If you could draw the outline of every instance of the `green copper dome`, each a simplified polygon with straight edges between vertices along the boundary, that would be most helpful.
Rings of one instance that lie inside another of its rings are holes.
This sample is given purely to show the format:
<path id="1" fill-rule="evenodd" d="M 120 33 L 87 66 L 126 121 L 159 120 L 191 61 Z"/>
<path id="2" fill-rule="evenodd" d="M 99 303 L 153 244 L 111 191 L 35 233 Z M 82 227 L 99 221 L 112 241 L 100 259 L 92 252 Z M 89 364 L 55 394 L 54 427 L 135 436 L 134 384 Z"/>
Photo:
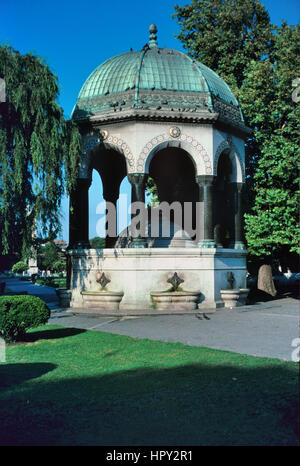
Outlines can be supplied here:
<path id="1" fill-rule="evenodd" d="M 181 112 L 218 112 L 231 109 L 238 120 L 243 121 L 241 112 L 237 101 L 227 84 L 214 72 L 204 65 L 193 60 L 182 52 L 170 49 L 159 48 L 156 41 L 156 25 L 150 25 L 150 40 L 141 51 L 132 51 L 110 58 L 96 68 L 87 79 L 81 89 L 72 115 L 73 119 L 84 119 L 91 115 L 122 111 L 130 109 Z"/>

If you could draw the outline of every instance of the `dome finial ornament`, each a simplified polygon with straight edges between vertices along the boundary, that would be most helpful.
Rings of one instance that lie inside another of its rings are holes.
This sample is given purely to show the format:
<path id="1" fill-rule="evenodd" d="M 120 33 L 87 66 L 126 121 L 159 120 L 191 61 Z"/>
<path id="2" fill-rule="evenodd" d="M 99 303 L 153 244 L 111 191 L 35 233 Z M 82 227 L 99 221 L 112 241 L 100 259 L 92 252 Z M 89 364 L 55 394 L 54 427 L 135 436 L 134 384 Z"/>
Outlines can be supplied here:
<path id="1" fill-rule="evenodd" d="M 150 35 L 149 40 L 149 48 L 158 47 L 157 40 L 156 42 L 157 37 L 156 32 L 157 34 L 157 28 L 155 24 L 151 24 L 149 28 Z"/>

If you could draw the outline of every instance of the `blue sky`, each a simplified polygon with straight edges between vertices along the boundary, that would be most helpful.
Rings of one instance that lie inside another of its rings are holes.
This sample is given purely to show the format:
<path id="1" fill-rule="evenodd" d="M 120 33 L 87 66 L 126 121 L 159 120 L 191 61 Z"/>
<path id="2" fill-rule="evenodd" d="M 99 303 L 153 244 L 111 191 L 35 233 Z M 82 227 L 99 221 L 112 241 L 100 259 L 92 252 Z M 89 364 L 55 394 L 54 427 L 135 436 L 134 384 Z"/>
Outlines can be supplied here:
<path id="1" fill-rule="evenodd" d="M 174 37 L 179 31 L 176 20 L 172 19 L 175 3 L 182 6 L 190 2 L 186 0 L 156 0 L 144 1 L 133 0 L 129 1 L 115 0 L 110 2 L 106 0 L 50 0 L 0 0 L 0 42 L 7 42 L 22 53 L 31 51 L 43 57 L 58 76 L 60 87 L 60 96 L 59 101 L 67 118 L 69 117 L 81 87 L 88 76 L 96 67 L 108 58 L 127 51 L 141 49 L 148 40 L 149 34 L 148 30 L 151 23 L 156 23 L 158 30 L 158 42 L 159 46 L 183 50 L 180 42 Z M 261 0 L 269 11 L 272 23 L 279 24 L 283 18 L 290 24 L 297 24 L 300 19 L 300 0 Z M 95 175 L 90 191 L 90 237 L 96 236 L 95 225 L 100 216 L 96 214 L 96 206 L 101 200 L 102 189 L 99 176 Z M 62 238 L 68 240 L 68 200 L 64 199 L 62 205 L 63 223 Z M 129 193 L 129 186 L 127 180 L 123 181 L 120 192 Z"/>

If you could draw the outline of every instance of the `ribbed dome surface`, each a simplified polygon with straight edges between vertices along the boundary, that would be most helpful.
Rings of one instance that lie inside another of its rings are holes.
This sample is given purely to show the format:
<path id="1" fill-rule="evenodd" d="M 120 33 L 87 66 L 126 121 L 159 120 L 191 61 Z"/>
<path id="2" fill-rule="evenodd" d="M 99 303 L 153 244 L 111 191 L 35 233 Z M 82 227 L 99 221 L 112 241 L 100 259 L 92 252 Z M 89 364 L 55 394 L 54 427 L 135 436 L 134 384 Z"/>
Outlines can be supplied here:
<path id="1" fill-rule="evenodd" d="M 132 51 L 110 58 L 96 68 L 87 79 L 81 89 L 73 113 L 73 117 L 83 117 L 89 114 L 93 114 L 117 107 L 121 110 L 125 108 L 147 108 L 144 104 L 164 105 L 164 109 L 170 108 L 183 101 L 183 106 L 191 107 L 191 102 L 197 112 L 197 97 L 200 103 L 198 107 L 205 107 L 214 112 L 212 100 L 216 98 L 239 111 L 239 105 L 228 85 L 214 72 L 204 65 L 193 60 L 184 53 L 172 49 L 158 48 L 156 41 L 156 37 L 152 30 L 149 43 L 140 51 Z"/>
<path id="2" fill-rule="evenodd" d="M 206 92 L 209 91 L 213 94 L 220 97 L 227 102 L 237 106 L 238 104 L 228 85 L 214 72 L 204 65 L 198 62 L 194 62 L 186 55 L 176 50 L 155 48 L 149 49 L 146 53 L 140 52 L 133 52 L 125 53 L 109 59 L 95 69 L 85 82 L 79 94 L 78 100 L 85 99 L 110 94 L 122 92 L 138 87 L 140 89 L 147 89 Z"/>

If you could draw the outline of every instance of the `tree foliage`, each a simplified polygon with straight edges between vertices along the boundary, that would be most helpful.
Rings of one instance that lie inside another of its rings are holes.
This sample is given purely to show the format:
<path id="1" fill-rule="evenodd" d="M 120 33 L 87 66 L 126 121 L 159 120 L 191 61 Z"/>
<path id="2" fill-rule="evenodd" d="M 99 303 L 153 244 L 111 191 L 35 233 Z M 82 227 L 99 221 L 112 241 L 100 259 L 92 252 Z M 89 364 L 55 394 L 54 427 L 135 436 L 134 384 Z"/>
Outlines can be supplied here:
<path id="1" fill-rule="evenodd" d="M 95 237 L 89 240 L 91 248 L 96 249 L 101 249 L 105 248 L 105 238 L 101 237 Z"/>
<path id="2" fill-rule="evenodd" d="M 177 21 L 181 28 L 177 37 L 181 40 L 189 55 L 207 65 L 219 74 L 231 87 L 239 101 L 245 118 L 245 123 L 253 129 L 253 133 L 246 142 L 246 173 L 247 193 L 246 236 L 249 252 L 255 256 L 280 256 L 281 251 L 298 251 L 299 241 L 298 216 L 299 208 L 298 188 L 299 184 L 299 105 L 292 100 L 292 83 L 295 78 L 300 77 L 300 45 L 299 26 L 288 26 L 285 22 L 280 26 L 272 25 L 267 11 L 259 0 L 193 0 L 190 4 L 183 7 L 175 6 Z"/>
<path id="3" fill-rule="evenodd" d="M 22 273 L 28 270 L 29 266 L 28 265 L 25 261 L 19 261 L 13 265 L 12 270 L 13 273 Z"/>
<path id="4" fill-rule="evenodd" d="M 268 12 L 258 0 L 192 0 L 190 4 L 183 7 L 175 6 L 176 18 L 181 29 L 177 37 L 182 43 L 190 56 L 212 69 L 224 79 L 239 98 L 239 90 L 245 77 L 248 64 L 250 60 L 256 60 L 260 59 L 269 53 L 272 47 L 272 28 Z"/>
<path id="5" fill-rule="evenodd" d="M 48 270 L 52 272 L 58 272 L 66 270 L 66 258 L 64 253 L 54 242 L 49 242 L 39 248 L 38 256 L 39 268 L 43 270 Z"/>
<path id="6" fill-rule="evenodd" d="M 51 271 L 58 273 L 60 273 L 66 271 L 66 260 L 60 260 L 53 263 Z"/>
<path id="7" fill-rule="evenodd" d="M 29 53 L 23 55 L 9 46 L 0 46 L 0 78 L 5 80 L 6 95 L 5 102 L 0 103 L 0 218 L 2 253 L 22 252 L 23 256 L 30 254 L 33 233 L 37 224 L 45 238 L 55 238 L 60 225 L 59 209 L 61 198 L 65 192 L 69 193 L 76 180 L 81 143 L 81 137 L 74 123 L 65 120 L 62 110 L 57 102 L 59 90 L 57 78 L 42 59 Z"/>
<path id="8" fill-rule="evenodd" d="M 300 123 L 300 110 L 299 103 L 292 101 L 292 82 L 296 75 L 300 75 L 300 26 L 288 26 L 284 22 L 275 35 L 273 52 L 265 62 L 250 63 L 248 69 L 248 75 L 242 86 L 241 100 L 254 127 L 256 139 L 260 145 L 261 155 L 257 162 L 255 172 L 252 180 L 252 188 L 255 195 L 252 210 L 245 215 L 246 229 L 246 237 L 250 254 L 279 257 L 286 253 L 287 245 L 290 252 L 299 252 L 299 172 L 300 150 L 299 145 Z M 259 127 L 255 126 L 259 119 Z M 249 103 L 254 96 L 253 103 Z"/>
<path id="9" fill-rule="evenodd" d="M 159 202 L 158 195 L 158 191 L 157 186 L 153 178 L 149 177 L 148 176 L 146 183 L 146 191 L 148 198 L 148 206 L 153 206 L 158 204 Z"/>

